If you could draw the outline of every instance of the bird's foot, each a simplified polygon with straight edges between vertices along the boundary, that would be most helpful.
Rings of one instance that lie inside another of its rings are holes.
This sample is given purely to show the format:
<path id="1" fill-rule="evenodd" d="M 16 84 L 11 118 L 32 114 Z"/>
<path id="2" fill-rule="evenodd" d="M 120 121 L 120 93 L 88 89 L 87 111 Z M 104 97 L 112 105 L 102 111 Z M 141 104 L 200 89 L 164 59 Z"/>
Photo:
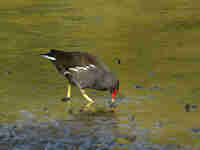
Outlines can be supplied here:
<path id="1" fill-rule="evenodd" d="M 91 105 L 95 102 L 90 102 L 88 103 L 81 108 L 80 110 L 81 112 L 84 111 L 89 111 L 91 107 Z"/>
<path id="2" fill-rule="evenodd" d="M 72 103 L 70 99 L 70 97 L 65 97 L 61 99 L 62 102 L 66 102 L 67 106 L 68 113 L 71 114 L 73 113 L 72 108 Z"/>
<path id="3" fill-rule="evenodd" d="M 114 100 L 114 102 L 109 103 L 110 110 L 108 111 L 111 112 L 117 112 L 117 104 Z"/>
<path id="4" fill-rule="evenodd" d="M 118 107 L 117 106 L 117 102 L 113 101 L 115 102 L 111 102 L 109 105 L 109 107 L 114 108 Z"/>
<path id="5" fill-rule="evenodd" d="M 63 102 L 65 102 L 70 101 L 70 97 L 65 97 L 60 100 Z"/>

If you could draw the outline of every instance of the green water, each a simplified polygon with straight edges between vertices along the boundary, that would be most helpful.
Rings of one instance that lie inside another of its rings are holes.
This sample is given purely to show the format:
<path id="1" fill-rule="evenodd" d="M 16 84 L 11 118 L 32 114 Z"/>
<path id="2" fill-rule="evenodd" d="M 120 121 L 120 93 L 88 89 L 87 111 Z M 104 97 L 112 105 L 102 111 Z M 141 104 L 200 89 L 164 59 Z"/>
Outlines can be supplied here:
<path id="1" fill-rule="evenodd" d="M 172 143 L 193 145 L 195 147 L 200 147 L 199 141 L 199 137 L 193 137 L 188 129 L 200 127 L 199 108 L 190 112 L 185 112 L 184 105 L 189 104 L 199 106 L 200 87 L 199 86 L 200 46 L 200 2 L 193 0 L 143 1 L 145 0 L 104 1 L 96 0 L 98 1 L 46 0 L 20 0 L 14 1 L 8 0 L 4 2 L 0 2 L 0 71 L 0 92 L 1 96 L 0 101 L 0 122 L 5 122 L 12 123 L 23 118 L 18 111 L 23 110 L 27 110 L 34 113 L 37 117 L 36 120 L 45 120 L 42 108 L 48 108 L 48 117 L 59 120 L 66 120 L 70 116 L 68 112 L 68 105 L 59 101 L 65 94 L 66 80 L 56 72 L 56 70 L 52 64 L 38 55 L 45 52 L 52 48 L 74 51 L 87 51 L 92 54 L 97 55 L 114 71 L 119 78 L 120 82 L 120 98 L 128 100 L 119 102 L 118 109 L 115 115 L 122 124 L 127 124 L 131 122 L 130 117 L 134 117 L 139 124 L 141 129 L 145 128 L 152 131 L 148 138 L 155 143 Z M 73 99 L 72 108 L 77 115 L 81 106 L 86 102 L 81 96 L 78 88 L 72 88 L 72 93 Z M 93 108 L 108 109 L 105 103 L 109 100 L 109 93 L 99 93 L 91 95 L 98 102 Z M 133 126 L 129 128 L 119 125 L 118 130 L 126 134 L 134 130 Z M 163 128 L 156 128 L 155 125 L 158 121 L 164 123 Z M 121 65 L 115 62 L 116 58 L 121 59 Z M 156 85 L 158 90 L 148 90 Z M 143 88 L 133 88 L 137 85 L 145 87 Z M 84 121 L 84 114 L 82 118 Z"/>

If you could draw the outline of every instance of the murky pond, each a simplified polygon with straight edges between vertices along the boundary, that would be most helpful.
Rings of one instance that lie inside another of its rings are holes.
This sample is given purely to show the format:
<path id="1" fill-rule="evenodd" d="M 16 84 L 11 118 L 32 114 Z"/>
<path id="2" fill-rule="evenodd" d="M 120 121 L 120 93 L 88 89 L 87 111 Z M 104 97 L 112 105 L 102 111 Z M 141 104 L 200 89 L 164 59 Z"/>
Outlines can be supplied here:
<path id="1" fill-rule="evenodd" d="M 193 0 L 146 1 L 142 0 L 106 1 L 98 1 L 46 0 L 20 0 L 14 1 L 8 0 L 0 3 L 0 77 L 0 149 L 4 150 L 38 150 L 42 149 L 51 150 L 78 149 L 82 150 L 91 149 L 132 149 L 137 150 L 156 149 L 185 149 L 200 148 L 199 142 L 200 138 L 199 102 L 200 92 L 199 80 L 200 52 L 199 48 L 200 30 L 200 2 Z M 88 90 L 89 95 L 97 101 L 87 113 L 79 111 L 86 102 L 77 88 L 72 87 L 72 106 L 59 100 L 65 96 L 67 81 L 57 73 L 53 65 L 39 56 L 40 53 L 46 52 L 53 48 L 74 51 L 85 51 L 98 56 L 115 72 L 120 81 L 120 93 L 117 99 L 118 106 L 117 111 L 113 113 L 109 111 L 109 104 L 111 97 L 110 93 Z"/>

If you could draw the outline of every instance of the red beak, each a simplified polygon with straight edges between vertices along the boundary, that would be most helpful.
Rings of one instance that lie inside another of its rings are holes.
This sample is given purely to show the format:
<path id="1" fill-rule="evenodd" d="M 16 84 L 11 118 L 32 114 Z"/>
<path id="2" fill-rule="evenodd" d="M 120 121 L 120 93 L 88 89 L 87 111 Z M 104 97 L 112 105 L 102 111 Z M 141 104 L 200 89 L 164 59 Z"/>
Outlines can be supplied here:
<path id="1" fill-rule="evenodd" d="M 116 95 L 118 92 L 117 90 L 114 90 L 112 94 L 112 100 L 114 100 Z"/>

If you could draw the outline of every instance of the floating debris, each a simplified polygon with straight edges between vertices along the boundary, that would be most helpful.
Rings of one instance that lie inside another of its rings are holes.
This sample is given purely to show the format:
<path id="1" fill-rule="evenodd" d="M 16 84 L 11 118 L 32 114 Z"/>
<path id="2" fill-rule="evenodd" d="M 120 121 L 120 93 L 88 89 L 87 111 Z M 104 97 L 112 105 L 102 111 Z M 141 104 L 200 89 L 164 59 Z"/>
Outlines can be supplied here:
<path id="1" fill-rule="evenodd" d="M 47 112 L 48 112 L 48 107 L 45 106 L 41 108 L 42 111 Z"/>
<path id="2" fill-rule="evenodd" d="M 32 87 L 33 89 L 37 88 L 37 86 L 33 85 Z"/>
<path id="3" fill-rule="evenodd" d="M 185 112 L 189 112 L 194 111 L 197 109 L 197 105 L 185 104 L 184 106 Z"/>
<path id="4" fill-rule="evenodd" d="M 8 75 L 12 75 L 12 72 L 8 71 L 7 73 Z"/>
<path id="5" fill-rule="evenodd" d="M 115 58 L 114 61 L 116 64 L 121 64 L 121 60 L 119 58 Z"/>
<path id="6" fill-rule="evenodd" d="M 162 128 L 165 124 L 165 123 L 159 120 L 157 120 L 153 125 L 154 128 Z"/>
<path id="7" fill-rule="evenodd" d="M 132 86 L 135 88 L 144 88 L 144 86 L 136 85 Z"/>
<path id="8" fill-rule="evenodd" d="M 196 105 L 192 105 L 191 108 L 191 110 L 196 110 L 197 108 L 197 106 Z"/>
<path id="9" fill-rule="evenodd" d="M 160 91 L 164 89 L 162 88 L 161 88 L 159 84 L 153 84 L 151 88 L 148 89 L 151 91 Z"/>
<path id="10" fill-rule="evenodd" d="M 200 135 L 200 128 L 192 128 L 188 129 L 193 133 L 191 134 Z"/>
<path id="11" fill-rule="evenodd" d="M 129 121 L 135 121 L 136 120 L 135 115 L 130 115 L 128 118 Z"/>
<path id="12" fill-rule="evenodd" d="M 150 77 L 152 77 L 157 73 L 154 72 L 149 72 Z"/>

